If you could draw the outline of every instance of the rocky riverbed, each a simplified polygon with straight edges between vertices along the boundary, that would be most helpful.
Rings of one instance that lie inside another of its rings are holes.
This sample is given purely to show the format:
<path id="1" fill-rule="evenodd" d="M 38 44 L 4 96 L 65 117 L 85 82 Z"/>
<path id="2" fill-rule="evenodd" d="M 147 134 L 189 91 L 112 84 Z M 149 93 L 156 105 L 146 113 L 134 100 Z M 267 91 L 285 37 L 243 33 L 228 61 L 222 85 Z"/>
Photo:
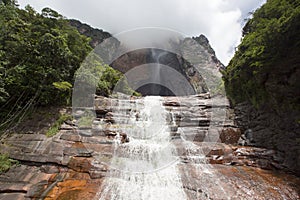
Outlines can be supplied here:
<path id="1" fill-rule="evenodd" d="M 241 132 L 234 122 L 234 115 L 227 102 L 212 101 L 208 94 L 185 97 L 164 97 L 162 101 L 168 114 L 167 119 L 170 132 L 170 139 L 177 152 L 177 166 L 184 191 L 187 199 L 300 199 L 300 179 L 292 174 L 283 164 L 284 156 L 275 150 L 238 145 Z M 96 97 L 95 104 L 96 117 L 90 126 L 78 128 L 76 120 L 82 113 L 78 110 L 74 113 L 76 118 L 72 121 L 67 121 L 60 127 L 60 131 L 55 136 L 51 137 L 31 132 L 7 135 L 1 139 L 0 149 L 1 153 L 8 153 L 11 158 L 18 160 L 20 164 L 11 168 L 8 172 L 0 174 L 0 199 L 43 199 L 52 200 L 92 199 L 99 198 L 99 193 L 105 186 L 104 182 L 108 179 L 111 170 L 110 161 L 113 155 L 115 141 L 121 145 L 131 142 L 131 136 L 122 131 L 127 124 L 120 124 L 121 118 L 126 118 L 120 110 L 114 108 L 119 104 L 119 100 L 100 97 Z M 225 119 L 213 118 L 213 106 L 226 110 Z M 129 104 L 136 104 L 138 99 L 128 99 Z M 217 139 L 209 137 L 213 132 L 217 135 Z M 121 109 L 131 109 L 125 107 Z"/>

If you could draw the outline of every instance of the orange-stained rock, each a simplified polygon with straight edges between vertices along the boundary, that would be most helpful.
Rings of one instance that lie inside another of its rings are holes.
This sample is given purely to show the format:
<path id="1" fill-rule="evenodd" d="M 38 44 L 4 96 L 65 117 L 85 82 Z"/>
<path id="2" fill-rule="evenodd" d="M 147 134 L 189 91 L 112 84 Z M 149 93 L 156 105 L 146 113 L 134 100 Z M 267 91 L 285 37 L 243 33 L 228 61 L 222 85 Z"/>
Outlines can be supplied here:
<path id="1" fill-rule="evenodd" d="M 45 199 L 46 200 L 72 200 L 85 199 L 89 200 L 94 198 L 99 190 L 100 190 L 102 181 L 101 179 L 90 179 L 87 174 L 83 173 L 78 173 L 75 176 L 76 172 L 71 172 L 66 175 L 67 178 L 65 179 L 61 182 L 57 183 L 47 195 Z"/>
<path id="2" fill-rule="evenodd" d="M 87 182 L 86 180 L 66 180 L 62 182 L 59 182 L 57 185 L 57 187 L 66 188 L 72 189 L 75 188 L 86 186 Z"/>

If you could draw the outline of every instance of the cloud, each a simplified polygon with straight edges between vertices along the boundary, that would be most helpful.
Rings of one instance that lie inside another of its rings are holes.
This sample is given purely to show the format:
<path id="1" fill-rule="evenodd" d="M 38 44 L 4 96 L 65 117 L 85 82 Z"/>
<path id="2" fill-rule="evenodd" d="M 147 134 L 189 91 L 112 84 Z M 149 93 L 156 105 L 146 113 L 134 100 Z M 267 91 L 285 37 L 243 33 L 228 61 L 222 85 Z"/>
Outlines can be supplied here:
<path id="1" fill-rule="evenodd" d="M 208 38 L 212 46 L 216 52 L 218 58 L 226 65 L 233 55 L 235 46 L 240 42 L 243 19 L 247 17 L 249 13 L 266 1 L 264 0 L 153 0 L 149 1 L 141 0 L 102 0 L 98 1 L 92 0 L 50 0 L 19 0 L 19 4 L 22 6 L 29 4 L 39 11 L 44 7 L 49 7 L 59 12 L 66 17 L 78 19 L 95 27 L 106 30 L 113 34 L 115 34 L 132 29 L 140 27 L 159 27 L 172 29 L 180 32 L 188 36 L 196 36 L 203 34 Z"/>

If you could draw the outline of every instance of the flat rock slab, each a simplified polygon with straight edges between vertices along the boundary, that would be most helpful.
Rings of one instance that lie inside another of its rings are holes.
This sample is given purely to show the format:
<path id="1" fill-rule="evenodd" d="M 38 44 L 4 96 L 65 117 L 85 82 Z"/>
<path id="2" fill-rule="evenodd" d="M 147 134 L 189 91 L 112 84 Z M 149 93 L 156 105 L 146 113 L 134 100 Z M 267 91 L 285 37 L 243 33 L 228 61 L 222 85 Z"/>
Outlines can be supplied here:
<path id="1" fill-rule="evenodd" d="M 295 200 L 300 198 L 300 179 L 295 176 L 276 171 L 264 170 L 257 168 L 242 166 L 229 166 L 219 165 L 197 164 L 187 164 L 178 166 L 182 172 L 182 176 L 183 186 L 189 199 L 209 199 L 213 200 L 226 199 L 234 199 L 238 200 L 243 199 L 247 200 L 260 199 L 288 199 Z"/>
<path id="2" fill-rule="evenodd" d="M 36 134 L 16 134 L 1 141 L 0 146 L 0 152 L 9 154 L 11 158 L 19 160 L 20 164 L 13 167 L 7 172 L 0 175 L 0 199 L 7 199 L 11 200 L 20 199 L 68 199 L 72 200 L 83 199 L 92 199 L 96 194 L 101 185 L 102 180 L 106 173 L 107 167 L 100 163 L 94 162 L 93 154 L 94 150 L 99 151 L 106 148 L 111 150 L 111 144 L 98 143 L 101 138 L 95 138 L 91 137 L 87 138 L 75 134 L 70 128 L 61 130 L 58 134 L 53 137 L 49 138 L 44 135 Z"/>
<path id="3" fill-rule="evenodd" d="M 18 166 L 13 167 L 7 172 L 0 175 L 0 199 L 4 198 L 5 199 L 9 198 L 14 199 L 25 198 L 32 198 L 41 196 L 44 191 L 45 187 L 47 187 L 48 183 L 55 180 L 56 174 L 48 173 L 42 170 L 43 168 L 39 166 L 18 165 Z"/>
<path id="4" fill-rule="evenodd" d="M 7 172 L 0 175 L 0 199 L 14 200 L 41 199 L 53 200 L 64 199 L 72 200 L 83 199 L 92 199 L 97 193 L 101 185 L 103 178 L 93 178 L 93 180 L 89 174 L 90 173 L 74 171 L 65 167 L 50 166 L 46 165 L 38 166 L 21 165 L 12 168 Z"/>

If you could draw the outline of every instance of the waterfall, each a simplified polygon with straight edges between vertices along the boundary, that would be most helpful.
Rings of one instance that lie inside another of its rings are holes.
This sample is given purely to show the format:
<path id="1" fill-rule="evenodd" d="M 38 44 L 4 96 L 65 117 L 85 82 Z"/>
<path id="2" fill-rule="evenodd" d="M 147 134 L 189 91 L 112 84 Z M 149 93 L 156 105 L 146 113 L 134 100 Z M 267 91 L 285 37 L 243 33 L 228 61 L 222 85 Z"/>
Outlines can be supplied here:
<path id="1" fill-rule="evenodd" d="M 153 82 L 156 83 L 160 83 L 160 85 L 166 85 L 163 76 L 162 72 L 163 72 L 162 68 L 164 67 L 161 63 L 160 61 L 161 57 L 167 54 L 168 53 L 164 51 L 160 51 L 153 49 L 151 49 L 151 56 L 153 60 L 154 61 L 152 61 L 154 65 L 151 65 L 151 72 L 152 76 L 151 77 Z M 160 88 L 156 87 L 158 86 L 154 86 L 151 88 L 152 94 L 160 94 Z"/>
<path id="2" fill-rule="evenodd" d="M 153 60 L 154 58 L 154 63 L 156 64 L 154 68 L 153 66 L 153 77 L 155 82 L 159 82 L 161 81 L 160 70 L 160 57 L 161 57 L 163 53 L 158 53 L 153 49 L 151 49 L 151 55 Z"/>
<path id="3" fill-rule="evenodd" d="M 171 141 L 169 127 L 166 119 L 167 113 L 162 104 L 162 98 L 157 96 L 148 96 L 133 102 L 128 100 L 120 100 L 120 105 L 122 109 L 118 111 L 118 114 L 122 113 L 123 117 L 119 117 L 118 122 L 121 126 L 119 131 L 127 134 L 130 139 L 129 143 L 122 143 L 116 142 L 115 147 L 114 155 L 111 162 L 111 168 L 110 175 L 105 181 L 103 189 L 99 194 L 101 200 L 109 199 L 118 200 L 152 200 L 163 199 L 182 200 L 186 199 L 183 189 L 180 175 L 176 165 L 177 163 L 176 150 Z"/>

